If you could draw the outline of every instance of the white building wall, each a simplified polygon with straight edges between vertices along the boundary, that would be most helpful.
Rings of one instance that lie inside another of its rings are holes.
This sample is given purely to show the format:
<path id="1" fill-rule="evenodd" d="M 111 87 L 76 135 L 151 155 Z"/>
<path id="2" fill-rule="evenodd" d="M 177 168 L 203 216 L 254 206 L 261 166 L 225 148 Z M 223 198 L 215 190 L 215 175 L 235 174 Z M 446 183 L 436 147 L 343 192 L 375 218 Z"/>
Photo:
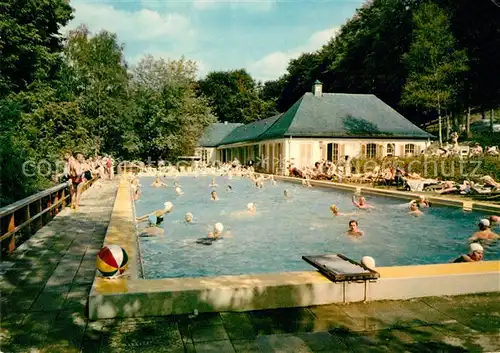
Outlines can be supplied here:
<path id="1" fill-rule="evenodd" d="M 405 156 L 405 146 L 409 145 L 413 145 L 414 153 L 416 155 L 420 154 L 427 146 L 428 142 L 423 140 L 401 139 L 349 139 L 327 138 L 293 138 L 289 140 L 289 159 L 293 162 L 296 167 L 302 168 L 306 166 L 313 166 L 315 162 L 319 161 L 322 159 L 327 159 L 327 146 L 331 143 L 338 144 L 338 158 L 348 156 L 351 158 L 359 157 L 366 153 L 367 144 L 373 144 L 377 145 L 376 150 L 377 157 L 383 157 L 387 156 L 387 144 L 394 144 L 394 151 L 393 156 L 401 157 Z"/>
<path id="2" fill-rule="evenodd" d="M 207 163 L 212 163 L 212 164 L 218 159 L 217 156 L 217 150 L 216 148 L 208 147 L 197 147 L 195 151 L 195 156 L 201 157 L 201 161 L 203 161 Z"/>

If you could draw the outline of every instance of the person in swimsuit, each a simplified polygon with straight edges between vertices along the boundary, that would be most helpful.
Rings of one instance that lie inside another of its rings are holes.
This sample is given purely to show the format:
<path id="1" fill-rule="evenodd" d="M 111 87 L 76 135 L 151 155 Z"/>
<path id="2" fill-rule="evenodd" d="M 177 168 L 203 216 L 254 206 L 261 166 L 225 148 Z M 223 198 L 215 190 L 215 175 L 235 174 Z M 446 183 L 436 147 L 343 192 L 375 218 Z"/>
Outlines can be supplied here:
<path id="1" fill-rule="evenodd" d="M 345 233 L 348 235 L 353 236 L 357 236 L 357 237 L 365 235 L 363 231 L 359 229 L 358 224 L 356 220 L 351 220 L 349 223 L 349 230 Z"/>
<path id="2" fill-rule="evenodd" d="M 212 201 L 218 200 L 218 198 L 217 194 L 215 190 L 214 189 L 211 193 L 211 200 L 214 200 Z"/>
<path id="3" fill-rule="evenodd" d="M 423 215 L 423 212 L 420 211 L 418 207 L 417 202 L 411 202 L 410 205 L 410 212 L 409 210 L 408 214 L 414 216 L 419 216 Z"/>
<path id="4" fill-rule="evenodd" d="M 332 211 L 333 216 L 348 216 L 356 214 L 354 213 L 356 212 L 348 213 L 341 213 L 336 205 L 331 205 L 330 208 L 331 213 Z"/>
<path id="5" fill-rule="evenodd" d="M 469 247 L 469 254 L 465 255 L 462 255 L 456 259 L 451 262 L 454 263 L 473 262 L 477 262 L 482 261 L 484 255 L 483 252 L 483 248 L 480 244 L 476 243 L 472 243 Z"/>
<path id="6" fill-rule="evenodd" d="M 491 231 L 491 225 L 489 220 L 487 219 L 483 219 L 479 222 L 478 226 L 480 230 L 478 232 L 474 233 L 472 237 L 468 238 L 470 242 L 496 240 L 500 238 L 500 236 Z"/>
<path id="7" fill-rule="evenodd" d="M 83 176 L 80 170 L 80 165 L 76 159 L 69 152 L 65 154 L 65 158 L 67 162 L 69 177 L 70 186 L 71 202 L 71 208 L 76 210 L 78 203 L 78 190 L 83 187 Z"/>
<path id="8" fill-rule="evenodd" d="M 356 195 L 353 195 L 352 197 L 352 201 L 355 206 L 360 209 L 369 209 L 374 208 L 374 207 L 366 203 L 366 202 L 365 198 L 361 196 L 359 199 L 359 202 L 356 201 Z"/>

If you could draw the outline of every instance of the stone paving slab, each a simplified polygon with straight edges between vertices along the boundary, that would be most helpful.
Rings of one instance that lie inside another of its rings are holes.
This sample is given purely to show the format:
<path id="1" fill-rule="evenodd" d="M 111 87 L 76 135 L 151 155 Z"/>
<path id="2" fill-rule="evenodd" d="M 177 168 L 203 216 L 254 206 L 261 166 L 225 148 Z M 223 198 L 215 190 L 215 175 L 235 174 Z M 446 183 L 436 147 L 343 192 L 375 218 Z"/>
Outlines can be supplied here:
<path id="1" fill-rule="evenodd" d="M 4 353 L 23 352 L 72 353 L 127 352 L 155 353 L 168 352 L 216 353 L 281 352 L 285 353 L 380 352 L 500 352 L 500 293 L 481 294 L 455 297 L 426 298 L 406 301 L 386 301 L 259 311 L 239 313 L 215 313 L 201 314 L 193 318 L 182 316 L 103 320 L 90 322 L 86 319 L 87 298 L 95 275 L 95 257 L 102 245 L 113 207 L 117 186 L 117 182 L 105 182 L 102 188 L 93 187 L 84 193 L 80 210 L 76 213 L 67 208 L 19 248 L 11 259 L 0 267 L 0 312 L 1 316 L 0 339 L 0 351 Z"/>

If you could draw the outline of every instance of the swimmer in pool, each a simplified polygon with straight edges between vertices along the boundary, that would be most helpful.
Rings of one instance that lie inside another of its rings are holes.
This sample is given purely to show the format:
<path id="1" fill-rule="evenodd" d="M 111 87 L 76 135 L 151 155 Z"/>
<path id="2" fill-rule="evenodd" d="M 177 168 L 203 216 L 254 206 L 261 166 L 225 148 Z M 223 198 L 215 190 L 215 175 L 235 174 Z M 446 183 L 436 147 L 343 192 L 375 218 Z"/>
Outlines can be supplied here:
<path id="1" fill-rule="evenodd" d="M 491 225 L 489 220 L 487 219 L 483 219 L 478 223 L 479 231 L 475 233 L 469 238 L 469 242 L 484 241 L 496 240 L 500 238 L 500 236 L 491 231 Z"/>
<path id="2" fill-rule="evenodd" d="M 152 215 L 151 214 L 148 218 L 148 227 L 144 228 L 139 235 L 141 237 L 153 237 L 160 236 L 164 234 L 164 230 L 163 229 L 158 227 L 158 221 L 156 216 Z"/>
<path id="3" fill-rule="evenodd" d="M 215 178 L 212 178 L 211 184 L 209 184 L 209 187 L 218 187 L 217 183 L 216 182 Z"/>
<path id="4" fill-rule="evenodd" d="M 177 195 L 183 195 L 184 193 L 180 187 L 176 187 L 175 190 Z"/>
<path id="5" fill-rule="evenodd" d="M 483 260 L 484 252 L 483 248 L 480 244 L 476 243 L 472 243 L 469 247 L 469 253 L 465 255 L 462 255 L 456 259 L 450 262 L 454 263 L 473 262 L 478 262 Z"/>
<path id="6" fill-rule="evenodd" d="M 500 216 L 493 215 L 489 217 L 490 224 L 492 225 L 496 225 L 500 223 Z"/>
<path id="7" fill-rule="evenodd" d="M 329 208 L 333 215 L 334 216 L 350 216 L 355 214 L 355 212 L 349 213 L 343 213 L 339 212 L 339 210 L 337 206 L 332 204 Z"/>
<path id="8" fill-rule="evenodd" d="M 256 213 L 256 205 L 253 203 L 248 203 L 247 205 L 247 209 L 249 213 L 254 214 Z"/>
<path id="9" fill-rule="evenodd" d="M 429 201 L 424 197 L 426 196 L 420 195 L 418 200 L 416 201 L 419 208 L 424 207 L 429 207 L 431 206 Z"/>
<path id="10" fill-rule="evenodd" d="M 286 189 L 284 191 L 284 197 L 286 197 L 286 198 L 291 196 L 290 192 Z"/>
<path id="11" fill-rule="evenodd" d="M 215 190 L 214 189 L 211 193 L 211 200 L 214 200 L 212 201 L 218 200 L 218 198 L 217 194 Z"/>
<path id="12" fill-rule="evenodd" d="M 189 212 L 185 214 L 185 220 L 187 223 L 191 223 L 193 221 L 193 217 L 192 213 L 189 213 Z"/>
<path id="13" fill-rule="evenodd" d="M 142 222 L 148 220 L 148 218 L 152 215 L 154 215 L 157 219 L 162 220 L 165 214 L 172 212 L 173 208 L 173 204 L 168 201 L 164 203 L 164 208 L 159 210 L 154 211 L 143 216 L 139 217 L 136 218 L 136 222 Z"/>
<path id="14" fill-rule="evenodd" d="M 359 199 L 359 203 L 357 200 L 356 202 L 356 195 L 353 195 L 352 197 L 352 201 L 355 206 L 359 209 L 370 209 L 374 208 L 374 207 L 366 203 L 366 202 L 365 198 L 361 196 Z"/>
<path id="15" fill-rule="evenodd" d="M 156 176 L 155 181 L 150 185 L 153 187 L 158 187 L 156 188 L 163 187 L 167 187 L 168 185 L 168 184 L 161 181 L 159 176 Z"/>
<path id="16" fill-rule="evenodd" d="M 423 212 L 420 211 L 416 202 L 412 202 L 410 205 L 410 212 L 409 210 L 408 214 L 414 216 L 419 216 L 423 215 Z"/>
<path id="17" fill-rule="evenodd" d="M 358 224 L 356 220 L 351 220 L 349 223 L 349 229 L 346 233 L 346 235 L 353 236 L 363 236 L 364 234 L 364 232 L 363 231 L 359 229 Z"/>
<path id="18" fill-rule="evenodd" d="M 232 192 L 233 190 L 232 186 L 228 184 L 225 189 L 227 190 L 225 191 Z"/>
<path id="19" fill-rule="evenodd" d="M 175 181 L 173 185 L 175 188 L 179 187 L 180 189 L 181 186 L 179 182 L 177 181 Z"/>

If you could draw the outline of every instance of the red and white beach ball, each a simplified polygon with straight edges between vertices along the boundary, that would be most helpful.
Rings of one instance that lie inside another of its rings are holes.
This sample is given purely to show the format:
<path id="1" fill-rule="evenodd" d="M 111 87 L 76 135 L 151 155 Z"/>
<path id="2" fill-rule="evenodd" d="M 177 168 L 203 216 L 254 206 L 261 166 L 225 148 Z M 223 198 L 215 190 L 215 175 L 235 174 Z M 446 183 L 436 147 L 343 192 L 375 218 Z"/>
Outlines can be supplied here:
<path id="1" fill-rule="evenodd" d="M 121 274 L 127 269 L 128 263 L 128 255 L 124 249 L 117 245 L 107 245 L 102 248 L 97 255 L 96 262 L 96 267 L 101 273 L 104 277 L 112 277 L 116 275 Z"/>

